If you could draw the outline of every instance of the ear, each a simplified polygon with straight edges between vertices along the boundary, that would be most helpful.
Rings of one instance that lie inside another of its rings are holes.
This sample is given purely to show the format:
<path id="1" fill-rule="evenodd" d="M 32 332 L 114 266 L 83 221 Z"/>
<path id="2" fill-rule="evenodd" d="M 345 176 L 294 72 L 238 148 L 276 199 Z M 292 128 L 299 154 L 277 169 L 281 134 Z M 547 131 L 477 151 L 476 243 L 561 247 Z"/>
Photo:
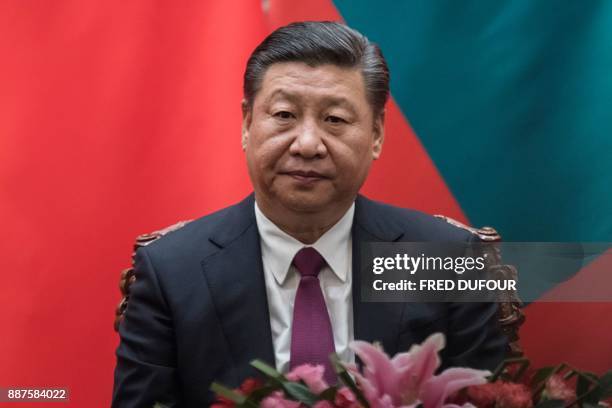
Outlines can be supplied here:
<path id="1" fill-rule="evenodd" d="M 241 103 L 242 113 L 242 124 L 241 139 L 241 143 L 243 151 L 245 151 L 247 145 L 249 134 L 249 130 L 251 122 L 252 116 L 252 111 L 246 99 L 243 99 Z"/>
<path id="2" fill-rule="evenodd" d="M 384 130 L 385 112 L 384 110 L 374 119 L 373 140 L 373 159 L 375 160 L 379 158 L 381 153 L 384 140 Z"/>

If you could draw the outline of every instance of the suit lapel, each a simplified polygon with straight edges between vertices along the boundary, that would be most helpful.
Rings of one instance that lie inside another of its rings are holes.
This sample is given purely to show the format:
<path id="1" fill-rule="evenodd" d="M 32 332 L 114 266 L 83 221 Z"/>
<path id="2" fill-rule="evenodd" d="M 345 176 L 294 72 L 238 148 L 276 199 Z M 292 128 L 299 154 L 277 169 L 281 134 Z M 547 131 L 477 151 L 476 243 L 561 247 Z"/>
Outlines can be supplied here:
<path id="1" fill-rule="evenodd" d="M 254 200 L 252 194 L 232 212 L 224 215 L 230 222 L 223 222 L 223 227 L 211 234 L 210 241 L 219 247 L 219 251 L 205 258 L 202 262 L 203 269 L 223 332 L 231 350 L 231 357 L 239 370 L 237 374 L 244 378 L 252 373 L 248 363 L 256 357 L 274 365 L 274 356 L 267 299 L 264 279 L 259 236 L 254 216 Z"/>
<path id="2" fill-rule="evenodd" d="M 385 351 L 391 355 L 396 354 L 398 347 L 398 339 L 404 307 L 404 303 L 361 302 L 361 281 L 360 260 L 362 244 L 370 242 L 396 242 L 403 238 L 403 234 L 378 206 L 362 196 L 357 197 L 355 211 L 355 216 L 352 233 L 353 247 L 353 253 L 352 268 L 353 272 L 352 289 L 354 324 L 354 334 L 355 340 L 362 340 L 370 342 L 376 341 L 381 342 Z"/>
<path id="3" fill-rule="evenodd" d="M 217 315 L 230 349 L 234 365 L 238 367 L 237 375 L 241 379 L 253 374 L 247 363 L 258 357 L 273 365 L 275 361 L 261 255 L 260 241 L 254 216 L 254 199 L 252 195 L 222 216 L 232 222 L 224 222 L 208 239 L 220 249 L 202 260 L 204 276 L 208 284 Z M 405 239 L 404 231 L 398 228 L 392 216 L 378 204 L 358 195 L 355 210 L 355 216 L 352 230 L 353 252 L 352 265 L 353 269 L 352 290 L 354 325 L 354 339 L 381 343 L 389 355 L 397 353 L 400 329 L 407 317 L 403 316 L 405 303 L 361 302 L 360 256 L 361 244 L 369 242 L 396 242 Z"/>

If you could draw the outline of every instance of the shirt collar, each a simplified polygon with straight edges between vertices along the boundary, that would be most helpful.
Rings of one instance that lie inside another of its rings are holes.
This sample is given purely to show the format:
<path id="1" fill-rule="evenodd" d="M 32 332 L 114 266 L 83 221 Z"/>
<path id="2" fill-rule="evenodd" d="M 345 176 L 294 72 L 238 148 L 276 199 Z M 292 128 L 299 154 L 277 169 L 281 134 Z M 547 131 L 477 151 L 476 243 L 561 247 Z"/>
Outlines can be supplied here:
<path id="1" fill-rule="evenodd" d="M 309 246 L 313 247 L 321 254 L 332 271 L 342 282 L 346 281 L 350 263 L 352 262 L 350 249 L 352 244 L 351 233 L 355 209 L 354 203 L 337 223 L 325 233 L 312 245 L 306 245 L 284 232 L 262 213 L 255 201 L 255 214 L 258 230 L 261 238 L 262 254 L 267 265 L 269 265 L 277 283 L 282 286 L 286 278 L 293 259 L 299 250 Z"/>

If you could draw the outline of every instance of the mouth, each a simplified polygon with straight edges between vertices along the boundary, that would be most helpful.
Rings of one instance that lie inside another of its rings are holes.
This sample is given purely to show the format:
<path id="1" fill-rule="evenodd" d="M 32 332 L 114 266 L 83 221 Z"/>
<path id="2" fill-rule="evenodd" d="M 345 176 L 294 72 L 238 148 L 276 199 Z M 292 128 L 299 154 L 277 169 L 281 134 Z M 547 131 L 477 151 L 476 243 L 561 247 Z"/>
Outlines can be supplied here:
<path id="1" fill-rule="evenodd" d="M 329 178 L 319 173 L 314 171 L 290 171 L 282 173 L 291 177 L 297 181 L 304 183 L 312 183 L 323 180 Z"/>

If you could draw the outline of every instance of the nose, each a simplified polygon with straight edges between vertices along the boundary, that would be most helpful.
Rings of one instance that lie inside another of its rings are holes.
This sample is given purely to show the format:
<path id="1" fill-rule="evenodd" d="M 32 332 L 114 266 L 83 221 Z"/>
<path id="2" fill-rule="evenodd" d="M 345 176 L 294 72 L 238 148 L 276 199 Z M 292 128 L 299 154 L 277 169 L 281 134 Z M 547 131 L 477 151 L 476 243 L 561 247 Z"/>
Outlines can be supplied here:
<path id="1" fill-rule="evenodd" d="M 325 157 L 327 154 L 327 148 L 323 141 L 324 130 L 320 128 L 314 120 L 304 120 L 301 126 L 296 128 L 296 136 L 289 149 L 290 154 L 300 156 L 306 159 L 321 158 Z"/>

